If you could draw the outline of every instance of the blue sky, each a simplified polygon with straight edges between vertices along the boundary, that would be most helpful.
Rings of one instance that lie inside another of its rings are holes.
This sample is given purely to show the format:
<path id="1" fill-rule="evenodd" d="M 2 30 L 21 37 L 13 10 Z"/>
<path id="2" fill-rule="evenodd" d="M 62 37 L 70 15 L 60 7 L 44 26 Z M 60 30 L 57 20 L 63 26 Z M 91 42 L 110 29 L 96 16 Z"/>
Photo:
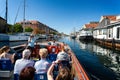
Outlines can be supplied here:
<path id="1" fill-rule="evenodd" d="M 68 34 L 73 31 L 74 27 L 75 27 L 76 30 L 78 30 L 85 24 L 90 22 L 91 21 L 99 21 L 101 16 L 104 15 L 119 15 L 120 13 L 120 0 L 26 0 L 26 20 L 37 20 L 59 31 L 59 32 L 63 32 Z M 17 16 L 17 11 L 20 5 L 20 8 L 16 22 L 22 21 L 23 19 L 23 0 L 8 0 L 8 23 L 13 24 L 14 24 L 15 18 L 16 14 Z M 0 0 L 0 16 L 4 17 L 5 15 L 5 0 Z"/>

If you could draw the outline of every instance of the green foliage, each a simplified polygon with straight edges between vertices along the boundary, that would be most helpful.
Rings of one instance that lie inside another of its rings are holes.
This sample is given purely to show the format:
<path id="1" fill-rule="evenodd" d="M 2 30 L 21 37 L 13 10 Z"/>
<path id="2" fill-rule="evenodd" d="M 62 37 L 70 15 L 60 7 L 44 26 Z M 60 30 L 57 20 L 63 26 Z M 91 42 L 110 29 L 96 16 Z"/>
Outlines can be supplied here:
<path id="1" fill-rule="evenodd" d="M 8 33 L 12 33 L 12 29 L 13 25 L 9 24 L 8 25 Z"/>
<path id="2" fill-rule="evenodd" d="M 13 32 L 18 33 L 19 32 L 23 32 L 23 29 L 21 24 L 14 24 L 13 27 Z"/>
<path id="3" fill-rule="evenodd" d="M 55 35 L 59 33 L 55 32 L 50 32 L 50 34 L 54 34 Z"/>
<path id="4" fill-rule="evenodd" d="M 32 32 L 34 30 L 32 28 L 28 27 L 26 29 L 25 27 L 25 32 Z"/>

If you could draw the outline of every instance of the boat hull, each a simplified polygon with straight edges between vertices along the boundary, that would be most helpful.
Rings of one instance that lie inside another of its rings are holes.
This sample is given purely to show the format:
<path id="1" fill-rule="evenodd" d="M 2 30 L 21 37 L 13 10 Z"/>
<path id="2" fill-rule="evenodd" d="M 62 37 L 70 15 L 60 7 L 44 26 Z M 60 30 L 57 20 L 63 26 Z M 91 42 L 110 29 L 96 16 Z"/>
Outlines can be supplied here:
<path id="1" fill-rule="evenodd" d="M 81 36 L 80 35 L 79 40 L 88 41 L 92 41 L 93 40 L 93 36 Z"/>

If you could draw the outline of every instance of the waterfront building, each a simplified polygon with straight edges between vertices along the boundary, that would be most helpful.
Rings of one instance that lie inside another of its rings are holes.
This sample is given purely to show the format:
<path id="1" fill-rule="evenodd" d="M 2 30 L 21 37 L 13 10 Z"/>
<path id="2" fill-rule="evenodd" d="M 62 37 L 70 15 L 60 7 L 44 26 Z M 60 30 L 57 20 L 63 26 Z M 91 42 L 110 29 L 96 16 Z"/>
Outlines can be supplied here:
<path id="1" fill-rule="evenodd" d="M 107 25 L 107 32 L 108 32 L 106 36 L 107 36 L 107 40 L 111 41 L 112 40 L 114 39 L 115 41 L 120 43 L 120 21 L 116 21 L 118 22 L 111 23 L 110 25 Z"/>
<path id="2" fill-rule="evenodd" d="M 94 29 L 93 34 L 94 39 L 107 39 L 107 25 L 111 25 L 109 24 L 116 22 L 117 18 L 116 15 L 109 15 L 111 16 L 107 15 L 109 16 L 101 16 L 101 18 L 97 27 Z"/>
<path id="3" fill-rule="evenodd" d="M 0 33 L 5 33 L 6 31 L 6 20 L 1 17 L 0 18 Z"/>
<path id="4" fill-rule="evenodd" d="M 47 34 L 54 33 L 58 32 L 58 31 L 48 26 L 47 25 L 35 20 L 28 20 L 24 22 L 24 26 L 25 28 L 29 27 L 33 29 L 33 30 L 36 29 L 40 30 L 40 33 L 43 34 Z M 16 23 L 23 25 L 23 21 L 19 22 Z"/>
<path id="5" fill-rule="evenodd" d="M 90 23 L 83 25 L 83 27 L 79 32 L 79 39 L 82 40 L 92 40 L 93 38 L 93 29 L 97 27 L 99 22 L 90 22 Z"/>
<path id="6" fill-rule="evenodd" d="M 93 34 L 94 38 L 97 39 L 103 39 L 108 40 L 113 39 L 113 38 L 118 40 L 118 39 L 120 36 L 119 37 L 120 33 L 120 28 L 119 30 L 120 24 L 120 16 L 102 16 L 100 20 L 99 25 L 94 29 Z"/>

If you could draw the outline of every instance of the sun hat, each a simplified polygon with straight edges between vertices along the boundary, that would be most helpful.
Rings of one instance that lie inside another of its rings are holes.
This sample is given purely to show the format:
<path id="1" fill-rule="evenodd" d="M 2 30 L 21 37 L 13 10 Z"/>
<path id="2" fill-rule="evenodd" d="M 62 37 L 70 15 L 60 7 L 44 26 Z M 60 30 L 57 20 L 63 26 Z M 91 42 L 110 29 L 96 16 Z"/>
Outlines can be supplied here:
<path id="1" fill-rule="evenodd" d="M 64 60 L 68 61 L 69 59 L 69 57 L 67 53 L 63 52 L 59 52 L 57 56 L 57 60 Z"/>
<path id="2" fill-rule="evenodd" d="M 22 54 L 24 58 L 25 57 L 29 57 L 31 53 L 32 52 L 28 49 L 25 49 Z"/>

